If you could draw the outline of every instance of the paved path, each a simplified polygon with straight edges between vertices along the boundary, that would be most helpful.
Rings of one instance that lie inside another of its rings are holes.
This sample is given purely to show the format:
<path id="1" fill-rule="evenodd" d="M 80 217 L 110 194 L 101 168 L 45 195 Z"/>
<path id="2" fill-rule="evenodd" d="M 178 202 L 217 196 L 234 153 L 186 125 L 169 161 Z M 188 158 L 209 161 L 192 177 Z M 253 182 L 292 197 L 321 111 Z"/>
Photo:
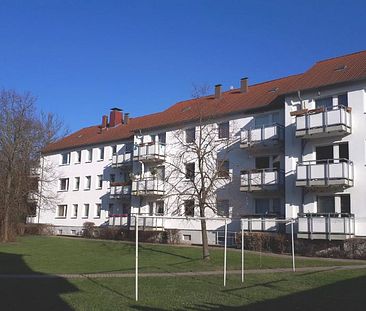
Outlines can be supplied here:
<path id="1" fill-rule="evenodd" d="M 135 277 L 135 273 L 93 273 L 89 274 L 0 274 L 0 279 L 43 279 L 64 278 L 68 279 L 97 278 L 130 278 Z M 191 276 L 201 276 L 222 275 L 224 271 L 199 271 L 197 272 L 163 272 L 165 273 L 158 272 L 154 273 L 144 272 L 139 273 L 139 277 L 168 277 Z M 297 268 L 295 272 L 306 272 L 350 270 L 366 269 L 366 264 L 361 265 L 334 266 L 320 267 L 307 267 Z M 246 270 L 244 274 L 255 274 L 278 273 L 285 273 L 292 272 L 292 268 L 279 268 L 277 269 L 256 269 Z M 241 270 L 228 270 L 226 274 L 241 274 Z"/>

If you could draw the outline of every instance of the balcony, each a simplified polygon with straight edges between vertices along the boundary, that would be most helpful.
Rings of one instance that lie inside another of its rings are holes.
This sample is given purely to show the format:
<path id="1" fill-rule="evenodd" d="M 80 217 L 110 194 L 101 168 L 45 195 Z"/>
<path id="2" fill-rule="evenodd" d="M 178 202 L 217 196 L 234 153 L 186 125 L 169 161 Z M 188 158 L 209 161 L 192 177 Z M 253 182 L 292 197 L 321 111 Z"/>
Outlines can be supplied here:
<path id="1" fill-rule="evenodd" d="M 135 150 L 134 149 L 133 159 L 138 161 L 153 162 L 160 162 L 165 160 L 165 153 L 166 145 L 163 143 L 158 142 L 154 142 L 152 143 L 148 143 L 140 145 L 139 144 Z"/>
<path id="2" fill-rule="evenodd" d="M 246 148 L 261 149 L 281 147 L 283 143 L 284 139 L 284 126 L 277 124 L 270 125 L 264 126 L 263 127 L 246 130 L 242 130 L 241 133 L 240 148 Z"/>
<path id="3" fill-rule="evenodd" d="M 131 183 L 121 183 L 113 182 L 115 183 L 111 183 L 110 192 L 110 197 L 111 199 L 128 198 L 131 194 Z"/>
<path id="4" fill-rule="evenodd" d="M 241 172 L 241 176 L 240 191 L 248 192 L 265 191 L 277 191 L 282 190 L 284 183 L 284 171 L 276 169 L 253 169 L 255 170 L 243 171 Z"/>
<path id="5" fill-rule="evenodd" d="M 307 214 L 298 214 L 298 238 L 314 239 L 318 239 L 341 240 L 350 238 L 354 237 L 355 233 L 355 219 L 353 214 L 331 213 L 326 214 L 316 213 L 311 213 Z"/>
<path id="6" fill-rule="evenodd" d="M 130 219 L 129 214 L 110 214 L 109 217 L 108 222 L 109 226 L 122 226 L 127 227 L 129 224 Z"/>
<path id="7" fill-rule="evenodd" d="M 112 167 L 121 167 L 128 166 L 132 165 L 132 153 L 123 153 L 125 154 L 113 155 L 112 160 Z"/>
<path id="8" fill-rule="evenodd" d="M 352 187 L 354 183 L 354 173 L 353 162 L 346 159 L 329 159 L 327 160 L 321 160 L 307 161 L 297 164 L 297 171 L 296 186 L 311 187 L 344 187 Z"/>
<path id="9" fill-rule="evenodd" d="M 133 181 L 132 186 L 132 195 L 149 196 L 160 196 L 164 195 L 164 181 L 155 177 L 148 177 L 150 178 L 145 178 L 138 180 Z"/>
<path id="10" fill-rule="evenodd" d="M 336 136 L 350 134 L 352 129 L 351 108 L 346 107 L 342 106 L 338 106 L 331 109 L 321 108 L 310 110 L 305 110 L 298 114 L 298 112 L 291 114 L 296 116 L 296 137 L 305 138 L 315 138 L 327 136 Z"/>
<path id="11" fill-rule="evenodd" d="M 246 231 L 253 232 L 251 231 L 264 232 L 279 232 L 281 223 L 277 221 L 279 219 L 275 217 L 277 216 L 270 216 L 270 215 L 263 217 L 256 215 L 252 216 L 249 217 L 251 218 L 242 218 L 242 222 L 243 230 Z"/>
<path id="12" fill-rule="evenodd" d="M 138 224 L 139 230 L 148 230 L 159 231 L 164 230 L 164 218 L 149 218 L 140 217 L 138 220 Z M 131 217 L 130 229 L 134 230 L 135 228 L 136 222 L 136 218 L 133 216 L 137 215 L 133 213 L 132 212 Z M 139 216 L 153 216 L 147 213 L 140 213 Z M 162 216 L 160 215 L 154 215 L 157 216 Z"/>

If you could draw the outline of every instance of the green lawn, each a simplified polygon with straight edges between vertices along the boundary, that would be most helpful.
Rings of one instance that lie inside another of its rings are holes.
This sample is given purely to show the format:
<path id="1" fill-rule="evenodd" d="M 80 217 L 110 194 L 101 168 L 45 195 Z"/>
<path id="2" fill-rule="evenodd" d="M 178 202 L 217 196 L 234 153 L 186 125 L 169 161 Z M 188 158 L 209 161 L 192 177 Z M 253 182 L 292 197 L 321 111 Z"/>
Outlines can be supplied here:
<path id="1" fill-rule="evenodd" d="M 61 273 L 84 273 L 107 272 L 133 272 L 135 261 L 135 248 L 134 244 L 120 242 L 74 239 L 54 237 L 29 236 L 20 238 L 18 242 L 0 245 L 0 274 L 31 273 L 37 272 L 50 274 Z M 223 249 L 219 248 L 210 249 L 212 258 L 208 264 L 201 261 L 201 247 L 184 247 L 164 245 L 141 244 L 139 249 L 140 255 L 140 270 L 147 272 L 197 271 L 212 270 L 221 270 L 223 263 Z M 246 269 L 271 268 L 291 268 L 291 258 L 285 258 L 246 253 L 245 258 Z M 328 261 L 320 259 L 299 259 L 295 262 L 297 267 L 335 265 L 343 265 L 346 263 L 339 261 Z M 241 269 L 241 253 L 236 250 L 228 250 L 228 269 Z"/>
<path id="2" fill-rule="evenodd" d="M 158 277 L 140 277 L 140 301 L 134 302 L 134 278 L 65 279 L 61 278 L 35 279 L 16 279 L 0 277 L 0 310 L 142 310 L 200 310 L 204 311 L 225 310 L 233 311 L 246 310 L 338 310 L 348 308 L 354 310 L 365 310 L 364 290 L 366 286 L 366 269 L 358 270 L 294 273 L 247 274 L 245 284 L 241 284 L 239 275 L 228 275 L 227 287 L 222 287 L 222 276 Z M 45 274 L 60 273 L 126 272 L 132 272 L 134 268 L 134 245 L 120 242 L 72 239 L 53 237 L 34 237 L 21 237 L 18 242 L 0 245 L 0 274 L 23 273 L 27 274 L 36 272 Z M 222 249 L 211 249 L 212 259 L 210 263 L 201 262 L 201 248 L 162 245 L 142 244 L 140 248 L 141 271 L 183 271 L 222 270 Z M 291 267 L 291 259 L 272 256 L 246 253 L 246 269 L 263 268 Z M 349 265 L 349 262 L 329 261 L 318 259 L 298 259 L 297 266 Z M 240 269 L 240 252 L 231 249 L 228 254 L 228 269 Z"/>

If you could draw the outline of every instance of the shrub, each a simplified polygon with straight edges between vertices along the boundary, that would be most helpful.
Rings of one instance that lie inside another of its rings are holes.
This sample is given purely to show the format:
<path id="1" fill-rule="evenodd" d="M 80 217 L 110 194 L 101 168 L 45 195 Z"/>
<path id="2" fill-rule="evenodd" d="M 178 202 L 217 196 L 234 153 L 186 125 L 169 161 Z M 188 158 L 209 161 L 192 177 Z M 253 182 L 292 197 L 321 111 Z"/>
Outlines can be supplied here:
<path id="1" fill-rule="evenodd" d="M 21 234 L 21 230 L 24 235 L 51 235 L 54 233 L 52 225 L 44 224 L 23 224 L 22 228 L 20 229 L 19 234 Z"/>
<path id="2" fill-rule="evenodd" d="M 95 223 L 91 222 L 85 222 L 83 225 L 83 229 L 82 231 L 83 237 L 90 238 L 96 237 L 95 236 Z"/>

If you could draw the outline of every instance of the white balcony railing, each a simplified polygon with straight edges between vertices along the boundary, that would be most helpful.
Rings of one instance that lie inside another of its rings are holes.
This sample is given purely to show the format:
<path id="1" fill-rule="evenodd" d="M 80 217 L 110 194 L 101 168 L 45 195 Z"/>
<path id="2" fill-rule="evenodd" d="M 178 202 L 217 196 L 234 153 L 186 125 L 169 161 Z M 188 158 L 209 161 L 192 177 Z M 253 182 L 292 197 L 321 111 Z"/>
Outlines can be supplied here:
<path id="1" fill-rule="evenodd" d="M 150 230 L 162 230 L 164 227 L 164 218 L 151 218 L 147 217 L 147 218 L 142 217 L 138 219 L 138 224 L 139 230 L 149 229 Z M 136 220 L 135 213 L 131 213 L 131 222 L 130 227 L 135 228 L 136 222 Z M 145 213 L 141 213 L 138 215 L 143 216 L 152 216 L 151 214 Z"/>
<path id="2" fill-rule="evenodd" d="M 150 178 L 145 178 L 138 180 L 133 181 L 132 186 L 132 194 L 135 195 L 164 195 L 164 181 L 155 177 L 148 177 Z"/>
<path id="3" fill-rule="evenodd" d="M 354 180 L 354 175 L 353 162 L 346 159 L 330 159 L 326 160 L 321 160 L 307 161 L 297 164 L 297 171 L 296 186 L 303 186 L 307 187 L 316 186 L 340 186 L 349 187 L 353 186 Z"/>
<path id="4" fill-rule="evenodd" d="M 254 216 L 250 218 L 243 218 L 242 221 L 243 230 L 246 231 L 256 231 L 271 232 L 275 232 L 279 231 L 280 222 L 277 221 L 278 219 L 274 217 L 264 217 Z"/>
<path id="5" fill-rule="evenodd" d="M 331 135 L 331 134 L 335 135 L 346 134 L 351 133 L 352 126 L 351 109 L 347 107 L 341 106 L 336 107 L 332 107 L 331 109 L 322 108 L 318 108 L 313 110 L 306 111 L 301 115 L 296 115 L 296 137 L 314 137 L 323 136 L 324 134 Z"/>
<path id="6" fill-rule="evenodd" d="M 331 213 L 324 214 L 318 213 L 311 213 L 307 214 L 299 214 L 298 219 L 298 233 L 299 237 L 305 238 L 316 239 L 318 238 L 323 239 L 339 239 L 350 238 L 354 236 L 355 232 L 355 219 L 353 214 Z"/>
<path id="7" fill-rule="evenodd" d="M 256 170 L 242 171 L 241 176 L 240 191 L 273 191 L 280 190 L 284 183 L 284 171 L 276 169 L 254 169 Z"/>
<path id="8" fill-rule="evenodd" d="M 108 219 L 110 227 L 111 226 L 128 226 L 129 222 L 129 215 L 127 214 L 110 214 Z"/>
<path id="9" fill-rule="evenodd" d="M 246 130 L 241 130 L 241 137 L 240 146 L 241 148 L 254 147 L 272 147 L 279 144 L 283 142 L 284 138 L 284 126 L 277 124 L 270 124 L 272 125 L 267 125 L 257 128 Z"/>
<path id="10" fill-rule="evenodd" d="M 110 198 L 119 198 L 126 197 L 130 195 L 131 195 L 131 185 L 113 185 L 112 183 L 110 190 Z"/>
<path id="11" fill-rule="evenodd" d="M 132 163 L 132 153 L 122 153 L 124 154 L 113 155 L 112 158 L 112 166 L 114 167 L 118 167 L 127 165 L 131 165 Z"/>
<path id="12" fill-rule="evenodd" d="M 143 161 L 163 161 L 165 158 L 165 153 L 166 145 L 163 143 L 159 142 L 155 142 L 153 143 L 148 143 L 136 146 L 136 147 L 133 154 L 134 160 Z"/>

